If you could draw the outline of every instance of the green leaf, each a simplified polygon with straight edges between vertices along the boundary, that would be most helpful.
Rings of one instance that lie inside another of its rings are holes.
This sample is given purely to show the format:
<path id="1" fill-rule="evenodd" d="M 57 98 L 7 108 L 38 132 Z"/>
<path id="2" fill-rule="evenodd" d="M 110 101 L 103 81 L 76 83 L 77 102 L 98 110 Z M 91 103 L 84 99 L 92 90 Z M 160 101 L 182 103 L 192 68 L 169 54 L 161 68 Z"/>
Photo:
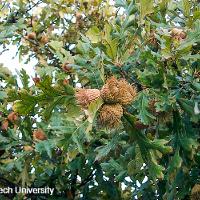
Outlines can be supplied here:
<path id="1" fill-rule="evenodd" d="M 59 97 L 55 97 L 52 102 L 49 103 L 46 107 L 43 114 L 45 119 L 48 120 L 51 116 L 53 109 L 62 102 L 63 102 L 63 99 L 67 97 L 63 96 L 57 96 Z M 70 98 L 69 96 L 68 99 Z"/>
<path id="2" fill-rule="evenodd" d="M 180 142 L 184 150 L 185 149 L 187 151 L 191 151 L 197 149 L 198 147 L 198 143 L 195 139 L 186 137 L 184 137 L 180 139 Z"/>
<path id="3" fill-rule="evenodd" d="M 135 150 L 136 152 L 135 159 L 134 159 L 129 162 L 127 167 L 128 173 L 130 176 L 134 175 L 140 172 L 142 165 L 143 167 L 144 162 L 142 158 L 140 149 L 138 145 L 137 145 Z"/>
<path id="4" fill-rule="evenodd" d="M 189 114 L 194 122 L 197 122 L 199 118 L 199 114 L 195 114 L 194 110 L 195 106 L 195 102 L 194 101 L 181 98 L 180 98 L 177 100 L 180 106 L 185 112 Z"/>
<path id="5" fill-rule="evenodd" d="M 101 34 L 100 36 L 100 31 L 97 26 L 95 26 L 91 27 L 86 33 L 86 36 L 89 38 L 92 43 L 97 43 L 101 41 L 101 36 L 100 38 Z"/>
<path id="6" fill-rule="evenodd" d="M 103 100 L 100 98 L 98 98 L 98 99 L 90 103 L 90 105 L 88 107 L 89 116 L 88 117 L 88 121 L 92 124 L 95 118 L 97 111 L 99 110 L 103 103 Z"/>
<path id="7" fill-rule="evenodd" d="M 192 82 L 192 87 L 196 90 L 200 92 L 200 83 L 196 82 L 194 82 L 193 84 Z"/>
<path id="8" fill-rule="evenodd" d="M 29 174 L 27 168 L 27 164 L 25 163 L 24 167 L 21 173 L 18 178 L 18 182 L 21 181 L 21 183 L 22 187 L 26 187 L 24 186 L 29 185 L 30 181 Z"/>
<path id="9" fill-rule="evenodd" d="M 28 89 L 29 80 L 29 76 L 23 68 L 22 71 L 21 69 L 19 74 L 23 87 L 26 89 Z"/>
<path id="10" fill-rule="evenodd" d="M 66 63 L 73 63 L 74 61 L 73 57 L 70 52 L 64 49 L 63 46 L 63 42 L 61 41 L 51 41 L 50 43 L 49 41 L 50 51 L 51 49 L 52 53 L 55 53 L 59 59 L 63 64 Z"/>
<path id="11" fill-rule="evenodd" d="M 5 91 L 1 91 L 0 89 L 0 100 L 5 100 L 3 99 L 7 98 L 7 93 Z"/>
<path id="12" fill-rule="evenodd" d="M 149 172 L 152 178 L 154 179 L 158 178 L 159 179 L 163 179 L 164 177 L 163 171 L 165 168 L 164 167 L 160 165 L 155 162 L 151 162 L 149 169 Z"/>
<path id="13" fill-rule="evenodd" d="M 15 100 L 13 107 L 13 111 L 20 114 L 21 115 L 26 115 L 33 111 L 36 104 L 36 102 L 29 102 L 21 100 L 17 100 L 16 102 Z"/>
<path id="14" fill-rule="evenodd" d="M 115 135 L 110 142 L 107 142 L 109 143 L 104 146 L 98 147 L 94 150 L 98 153 L 97 154 L 95 160 L 99 160 L 98 161 L 102 159 L 103 158 L 104 158 L 108 155 L 110 151 L 114 149 L 117 144 L 119 139 L 119 135 Z"/>
<path id="15" fill-rule="evenodd" d="M 177 150 L 173 158 L 172 159 L 168 168 L 168 172 L 171 173 L 175 170 L 181 167 L 182 163 L 182 159 L 179 154 L 178 150 Z"/>
<path id="16" fill-rule="evenodd" d="M 171 153 L 173 150 L 171 146 L 165 146 L 165 144 L 166 144 L 170 141 L 163 139 L 157 139 L 153 140 L 153 141 L 149 143 L 149 147 L 153 149 L 155 149 L 159 151 L 164 154 Z"/>
<path id="17" fill-rule="evenodd" d="M 144 23 L 144 17 L 149 14 L 151 14 L 154 10 L 153 5 L 154 1 L 152 0 L 140 0 L 140 19 L 141 23 Z"/>
<path id="18" fill-rule="evenodd" d="M 53 148 L 54 148 L 56 147 L 55 140 L 49 139 L 50 140 L 41 141 L 37 143 L 36 143 L 35 147 L 36 151 L 40 152 L 41 154 L 45 152 L 45 154 L 46 152 L 51 159 L 52 157 L 52 152 Z"/>
<path id="19" fill-rule="evenodd" d="M 144 125 L 145 124 L 149 124 L 153 118 L 154 119 L 156 118 L 148 111 L 149 107 L 149 101 L 147 95 L 143 92 L 141 92 L 138 96 L 136 102 L 135 101 L 136 107 L 137 109 L 139 113 L 138 112 L 138 117 Z"/>

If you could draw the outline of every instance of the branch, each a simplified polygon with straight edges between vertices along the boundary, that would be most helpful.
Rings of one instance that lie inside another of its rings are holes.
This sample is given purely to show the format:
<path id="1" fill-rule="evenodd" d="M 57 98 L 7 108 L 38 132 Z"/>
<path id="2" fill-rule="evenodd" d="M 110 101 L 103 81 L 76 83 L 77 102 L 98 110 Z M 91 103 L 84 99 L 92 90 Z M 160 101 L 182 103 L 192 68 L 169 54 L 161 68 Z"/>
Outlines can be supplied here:
<path id="1" fill-rule="evenodd" d="M 79 188 L 83 186 L 91 180 L 92 180 L 92 179 L 94 175 L 93 172 L 95 171 L 92 170 L 88 175 L 77 187 Z"/>
<path id="2" fill-rule="evenodd" d="M 73 197 L 73 199 L 75 199 L 76 191 L 76 185 L 78 173 L 78 171 L 77 169 L 75 173 L 72 177 L 71 182 L 71 193 Z"/>
<path id="3" fill-rule="evenodd" d="M 38 5 L 42 3 L 43 2 L 39 0 L 39 1 L 33 4 L 33 6 L 32 6 L 28 9 L 25 11 L 28 12 Z"/>
<path id="4" fill-rule="evenodd" d="M 14 183 L 10 181 L 3 177 L 0 177 L 0 183 L 3 183 L 5 185 L 11 187 L 9 188 L 14 188 L 18 186 L 19 185 L 17 185 Z"/>

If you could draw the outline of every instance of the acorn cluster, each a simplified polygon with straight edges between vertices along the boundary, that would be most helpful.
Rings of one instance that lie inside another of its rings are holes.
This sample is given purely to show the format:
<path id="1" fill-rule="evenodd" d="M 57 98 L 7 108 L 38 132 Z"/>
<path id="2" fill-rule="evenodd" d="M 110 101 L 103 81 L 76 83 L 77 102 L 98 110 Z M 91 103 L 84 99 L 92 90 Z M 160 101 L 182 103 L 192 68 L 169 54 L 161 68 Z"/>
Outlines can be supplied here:
<path id="1" fill-rule="evenodd" d="M 137 94 L 137 91 L 135 87 L 131 85 L 124 79 L 119 80 L 117 79 L 113 76 L 107 80 L 106 84 L 102 87 L 101 92 L 101 97 L 105 103 L 102 107 L 100 111 L 99 118 L 100 123 L 104 126 L 110 128 L 114 128 L 119 126 L 121 122 L 121 118 L 123 115 L 123 106 L 130 104 L 133 101 Z"/>
<path id="2" fill-rule="evenodd" d="M 99 116 L 99 121 L 102 126 L 109 128 L 114 128 L 119 126 L 121 122 L 121 118 L 123 115 L 123 106 L 130 104 L 133 101 L 137 94 L 137 92 L 136 88 L 128 83 L 125 79 L 121 79 L 119 80 L 114 77 L 112 77 L 107 80 L 105 85 L 103 86 L 101 90 L 95 89 L 81 89 L 76 92 L 76 99 L 78 104 L 85 108 L 93 101 L 101 97 L 104 103 L 100 109 Z"/>
<path id="3" fill-rule="evenodd" d="M 122 106 L 118 103 L 116 104 L 104 104 L 100 110 L 99 119 L 99 120 L 101 124 L 102 125 L 109 128 L 113 128 L 118 127 L 121 121 L 121 117 L 123 116 L 123 110 Z"/>

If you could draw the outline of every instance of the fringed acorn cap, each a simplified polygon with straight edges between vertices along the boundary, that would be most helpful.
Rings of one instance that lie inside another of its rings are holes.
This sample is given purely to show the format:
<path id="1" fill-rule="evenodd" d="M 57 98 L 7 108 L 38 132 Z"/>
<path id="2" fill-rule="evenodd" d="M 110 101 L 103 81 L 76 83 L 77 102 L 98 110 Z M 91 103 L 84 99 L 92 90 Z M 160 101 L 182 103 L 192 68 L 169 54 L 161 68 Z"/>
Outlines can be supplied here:
<path id="1" fill-rule="evenodd" d="M 96 89 L 80 89 L 76 92 L 75 96 L 78 104 L 83 107 L 85 108 L 86 107 L 93 101 L 94 101 L 100 97 L 100 90 Z"/>
<path id="2" fill-rule="evenodd" d="M 121 122 L 121 118 L 123 115 L 123 109 L 121 105 L 119 104 L 104 104 L 101 109 L 100 112 L 99 116 L 99 120 L 101 125 L 106 127 L 109 128 L 115 128 L 119 126 Z"/>
<path id="3" fill-rule="evenodd" d="M 131 103 L 133 101 L 137 94 L 137 91 L 135 87 L 131 85 L 124 79 L 123 79 L 119 81 L 119 96 L 118 94 L 119 103 L 123 105 L 127 105 Z"/>
<path id="4" fill-rule="evenodd" d="M 114 76 L 112 77 L 111 78 L 107 80 L 106 84 L 102 87 L 101 92 L 101 96 L 104 101 L 104 102 L 109 103 L 117 103 L 118 101 L 117 97 L 119 93 L 119 86 L 118 81 Z"/>
<path id="5" fill-rule="evenodd" d="M 128 83 L 125 79 L 119 80 L 118 81 L 115 77 L 111 77 L 111 78 L 107 80 L 106 84 L 102 87 L 101 92 L 101 96 L 104 101 L 105 102 L 109 104 L 116 103 L 118 103 L 122 105 L 127 105 L 131 103 L 137 94 L 137 92 L 136 88 Z"/>
<path id="6" fill-rule="evenodd" d="M 195 184 L 193 188 L 192 189 L 191 194 L 191 198 L 189 199 L 194 200 L 200 200 L 200 184 Z"/>

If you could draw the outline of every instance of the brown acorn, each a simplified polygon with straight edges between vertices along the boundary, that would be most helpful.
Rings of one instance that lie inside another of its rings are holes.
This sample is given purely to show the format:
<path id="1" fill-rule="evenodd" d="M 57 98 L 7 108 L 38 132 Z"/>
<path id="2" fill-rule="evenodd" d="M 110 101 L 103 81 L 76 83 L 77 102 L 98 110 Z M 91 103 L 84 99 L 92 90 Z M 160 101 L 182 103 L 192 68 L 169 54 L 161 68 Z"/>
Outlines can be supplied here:
<path id="1" fill-rule="evenodd" d="M 63 85 L 68 85 L 69 84 L 69 80 L 68 79 L 64 79 L 63 81 Z"/>
<path id="2" fill-rule="evenodd" d="M 195 184 L 193 188 L 192 189 L 191 194 L 191 198 L 189 199 L 194 200 L 200 200 L 200 184 Z"/>
<path id="3" fill-rule="evenodd" d="M 76 14 L 76 20 L 78 21 L 82 19 L 82 14 L 78 12 Z"/>
<path id="4" fill-rule="evenodd" d="M 62 66 L 63 71 L 67 72 L 71 72 L 72 70 L 72 69 L 69 65 L 69 63 L 64 63 Z"/>
<path id="5" fill-rule="evenodd" d="M 45 35 L 43 35 L 40 40 L 41 43 L 43 44 L 47 44 L 49 40 L 47 36 Z"/>
<path id="6" fill-rule="evenodd" d="M 36 39 L 36 33 L 34 32 L 32 32 L 28 34 L 27 37 L 28 39 L 32 40 Z"/>
<path id="7" fill-rule="evenodd" d="M 93 101 L 94 101 L 100 97 L 100 90 L 96 89 L 78 89 L 78 90 L 75 95 L 76 99 L 78 104 L 82 106 L 84 108 L 85 108 Z"/>
<path id="8" fill-rule="evenodd" d="M 33 147 L 28 145 L 27 145 L 23 147 L 24 151 L 33 151 Z"/>
<path id="9" fill-rule="evenodd" d="M 39 77 L 35 77 L 31 79 L 34 81 L 35 85 L 39 83 L 40 83 L 41 79 Z"/>
<path id="10" fill-rule="evenodd" d="M 121 117 L 123 116 L 123 110 L 122 106 L 118 103 L 116 104 L 104 104 L 100 110 L 99 117 L 99 121 L 101 125 L 112 129 L 112 128 L 116 128 L 120 125 L 121 121 Z"/>
<path id="11" fill-rule="evenodd" d="M 7 131 L 8 129 L 9 124 L 8 120 L 4 120 L 2 123 L 1 128 L 2 130 Z"/>
<path id="12" fill-rule="evenodd" d="M 38 129 L 34 131 L 33 134 L 33 139 L 36 140 L 47 140 L 47 136 L 46 135 L 42 129 Z"/>
<path id="13" fill-rule="evenodd" d="M 17 121 L 18 119 L 18 114 L 14 112 L 12 112 L 8 115 L 7 119 L 11 122 L 13 123 Z"/>

